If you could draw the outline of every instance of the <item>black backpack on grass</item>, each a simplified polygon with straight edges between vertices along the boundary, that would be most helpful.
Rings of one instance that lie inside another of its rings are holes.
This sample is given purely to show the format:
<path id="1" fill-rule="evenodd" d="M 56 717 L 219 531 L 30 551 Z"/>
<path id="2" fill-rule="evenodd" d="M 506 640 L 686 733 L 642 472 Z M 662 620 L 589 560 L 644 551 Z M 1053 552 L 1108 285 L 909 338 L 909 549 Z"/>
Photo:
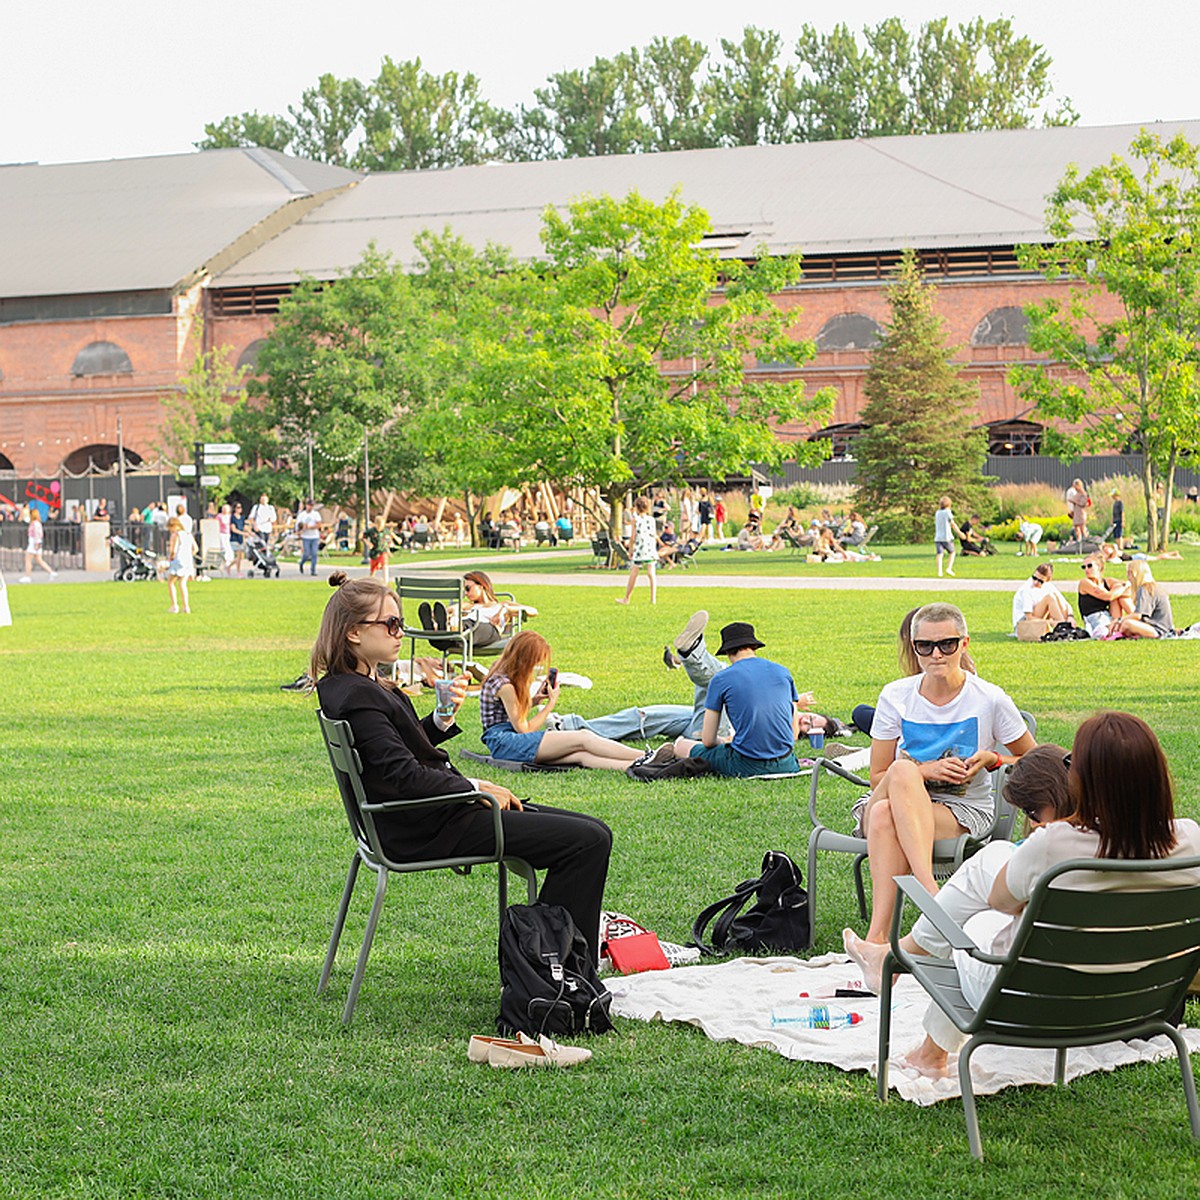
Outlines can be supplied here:
<path id="1" fill-rule="evenodd" d="M 509 905 L 501 922 L 499 938 L 499 959 L 502 994 L 496 1030 L 507 1037 L 519 1031 L 534 1037 L 608 1032 L 614 1028 L 608 1012 L 612 997 L 598 977 L 585 940 L 565 908 L 557 905 Z"/>

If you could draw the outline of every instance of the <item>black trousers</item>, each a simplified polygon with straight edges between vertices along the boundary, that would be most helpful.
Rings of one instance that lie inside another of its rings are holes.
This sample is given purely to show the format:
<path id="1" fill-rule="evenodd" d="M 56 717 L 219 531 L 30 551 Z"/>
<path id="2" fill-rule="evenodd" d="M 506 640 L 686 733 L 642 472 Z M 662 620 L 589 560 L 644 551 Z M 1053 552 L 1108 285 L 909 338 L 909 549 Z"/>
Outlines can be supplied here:
<path id="1" fill-rule="evenodd" d="M 539 896 L 541 902 L 564 906 L 586 940 L 594 963 L 598 962 L 599 919 L 612 844 L 612 830 L 596 817 L 540 805 L 527 804 L 523 811 L 507 810 L 502 813 L 506 853 L 546 872 Z M 487 852 L 494 847 L 493 819 L 491 813 L 482 808 L 474 811 L 450 853 L 467 855 Z"/>

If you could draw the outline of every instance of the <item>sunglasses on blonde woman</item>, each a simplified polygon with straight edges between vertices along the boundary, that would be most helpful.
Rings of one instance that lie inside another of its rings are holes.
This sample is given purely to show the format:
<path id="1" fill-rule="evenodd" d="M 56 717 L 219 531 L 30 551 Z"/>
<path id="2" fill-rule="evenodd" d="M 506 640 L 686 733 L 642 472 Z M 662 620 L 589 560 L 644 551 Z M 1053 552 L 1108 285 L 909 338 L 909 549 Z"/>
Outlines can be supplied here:
<path id="1" fill-rule="evenodd" d="M 930 657 L 936 647 L 945 657 L 953 654 L 958 650 L 962 641 L 960 636 L 935 640 L 914 639 L 912 644 L 916 654 L 921 657 Z"/>

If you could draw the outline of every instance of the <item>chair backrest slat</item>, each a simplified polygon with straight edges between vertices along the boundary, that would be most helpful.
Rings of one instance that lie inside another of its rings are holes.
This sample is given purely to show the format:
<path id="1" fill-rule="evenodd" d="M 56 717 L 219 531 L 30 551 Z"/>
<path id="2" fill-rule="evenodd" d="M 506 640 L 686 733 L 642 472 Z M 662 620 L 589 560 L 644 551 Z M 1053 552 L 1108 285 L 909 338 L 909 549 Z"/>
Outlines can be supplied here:
<path id="1" fill-rule="evenodd" d="M 354 746 L 352 729 L 347 722 L 330 718 L 318 710 L 318 719 L 340 795 L 342 799 L 352 834 L 361 847 L 369 848 L 370 840 L 365 818 L 361 806 L 367 802 L 361 779 L 361 760 Z"/>
<path id="2" fill-rule="evenodd" d="M 1111 990 L 1120 987 L 1127 977 L 1121 974 L 1110 977 L 1094 973 L 1089 976 L 1093 984 L 1092 990 L 1078 995 L 1041 995 L 1005 989 L 993 999 L 989 1011 L 989 1025 L 1038 1031 L 1046 1037 L 1060 1036 L 1067 1031 L 1115 1027 L 1166 1013 L 1178 1003 L 1181 983 L 1178 979 L 1169 984 L 1137 991 Z"/>
<path id="3" fill-rule="evenodd" d="M 1076 890 L 1065 885 L 1049 889 L 1039 912 L 1039 922 L 1047 924 L 1077 925 L 1092 927 L 1126 928 L 1162 923 L 1164 915 L 1161 889 L 1147 890 L 1143 888 L 1103 892 Z M 1171 887 L 1172 897 L 1169 918 L 1175 920 L 1200 920 L 1200 886 Z"/>

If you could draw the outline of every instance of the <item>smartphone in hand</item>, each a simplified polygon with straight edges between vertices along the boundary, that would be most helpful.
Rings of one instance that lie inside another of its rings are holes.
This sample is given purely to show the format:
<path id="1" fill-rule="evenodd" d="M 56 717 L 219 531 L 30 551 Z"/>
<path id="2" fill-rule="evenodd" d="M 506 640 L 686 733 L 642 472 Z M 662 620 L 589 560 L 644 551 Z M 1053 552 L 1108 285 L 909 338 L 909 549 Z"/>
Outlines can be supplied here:
<path id="1" fill-rule="evenodd" d="M 558 675 L 558 668 L 552 666 L 549 669 L 547 677 L 547 682 L 550 688 L 552 688 L 556 686 Z"/>

